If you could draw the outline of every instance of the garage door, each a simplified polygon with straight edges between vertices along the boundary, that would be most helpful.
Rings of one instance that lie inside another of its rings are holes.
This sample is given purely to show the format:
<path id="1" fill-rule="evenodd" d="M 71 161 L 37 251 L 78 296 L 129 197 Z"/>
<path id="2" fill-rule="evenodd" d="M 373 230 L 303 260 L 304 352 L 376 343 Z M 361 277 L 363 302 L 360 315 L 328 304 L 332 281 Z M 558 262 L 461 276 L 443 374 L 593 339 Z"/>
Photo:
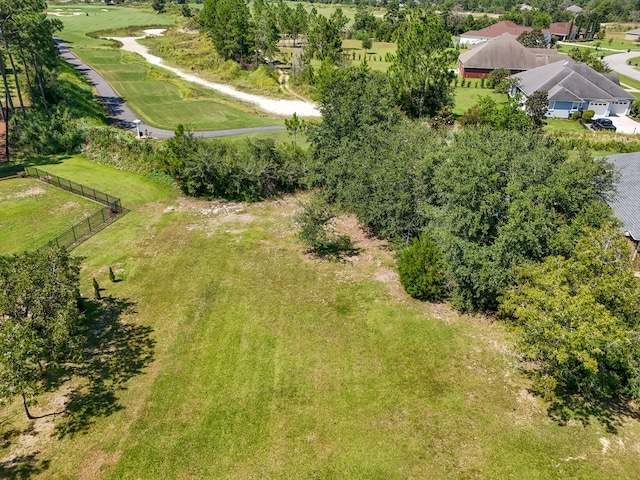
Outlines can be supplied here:
<path id="1" fill-rule="evenodd" d="M 617 102 L 612 102 L 610 106 L 610 111 L 609 115 L 624 115 L 626 114 L 629 107 L 629 101 L 615 101 Z"/>
<path id="2" fill-rule="evenodd" d="M 607 114 L 608 106 L 608 102 L 595 102 L 591 101 L 590 103 L 589 101 L 589 109 L 594 111 L 596 116 L 597 115 L 601 115 L 599 116 L 605 115 Z"/>

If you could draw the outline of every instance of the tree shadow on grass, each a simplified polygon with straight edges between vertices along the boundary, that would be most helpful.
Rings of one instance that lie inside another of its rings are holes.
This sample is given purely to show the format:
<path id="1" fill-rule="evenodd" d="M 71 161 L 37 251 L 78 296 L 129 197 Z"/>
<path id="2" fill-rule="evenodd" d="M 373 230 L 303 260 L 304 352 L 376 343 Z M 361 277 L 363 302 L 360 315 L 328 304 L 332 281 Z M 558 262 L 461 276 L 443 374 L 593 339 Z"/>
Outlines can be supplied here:
<path id="1" fill-rule="evenodd" d="M 614 434 L 618 433 L 618 428 L 630 419 L 636 420 L 640 419 L 640 411 L 631 404 L 630 399 L 622 397 L 615 399 L 588 398 L 578 395 L 565 395 L 551 404 L 548 409 L 548 416 L 560 425 L 565 425 L 571 420 L 578 421 L 585 426 L 595 421 L 603 425 L 609 433 Z"/>
<path id="2" fill-rule="evenodd" d="M 9 161 L 8 162 L 0 163 L 0 179 L 8 177 L 12 177 L 23 171 L 26 166 L 42 167 L 43 166 L 62 163 L 63 159 L 70 158 L 68 155 L 36 156 L 31 156 Z"/>
<path id="3" fill-rule="evenodd" d="M 88 336 L 81 361 L 73 367 L 73 375 L 84 380 L 68 394 L 65 411 L 55 429 L 59 438 L 70 436 L 85 432 L 99 418 L 108 416 L 124 408 L 118 401 L 118 392 L 126 388 L 125 383 L 133 377 L 142 373 L 152 360 L 155 342 L 151 337 L 152 327 L 126 323 L 122 319 L 123 315 L 133 312 L 134 304 L 127 300 L 109 296 L 99 300 L 85 301 L 88 331 Z"/>
<path id="4" fill-rule="evenodd" d="M 50 461 L 46 460 L 38 459 L 39 452 L 34 452 L 32 453 L 15 457 L 8 461 L 0 463 L 0 478 L 17 479 L 27 479 L 31 478 L 35 475 L 41 473 L 49 467 Z"/>

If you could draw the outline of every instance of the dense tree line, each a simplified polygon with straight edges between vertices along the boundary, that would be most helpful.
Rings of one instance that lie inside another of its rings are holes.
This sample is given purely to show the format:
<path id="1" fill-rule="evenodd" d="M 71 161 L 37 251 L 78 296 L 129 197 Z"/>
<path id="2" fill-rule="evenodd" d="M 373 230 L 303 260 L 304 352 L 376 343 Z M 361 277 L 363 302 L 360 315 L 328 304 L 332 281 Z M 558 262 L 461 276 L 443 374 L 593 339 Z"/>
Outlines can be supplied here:
<path id="1" fill-rule="evenodd" d="M 58 60 L 58 52 L 52 35 L 63 27 L 59 20 L 48 18 L 45 13 L 46 5 L 43 0 L 0 0 L 0 50 L 2 57 L 0 68 L 4 91 L 3 107 L 7 109 L 10 115 L 17 112 L 24 118 L 28 117 L 28 106 L 40 106 L 46 111 L 53 99 L 51 70 L 56 67 Z"/>

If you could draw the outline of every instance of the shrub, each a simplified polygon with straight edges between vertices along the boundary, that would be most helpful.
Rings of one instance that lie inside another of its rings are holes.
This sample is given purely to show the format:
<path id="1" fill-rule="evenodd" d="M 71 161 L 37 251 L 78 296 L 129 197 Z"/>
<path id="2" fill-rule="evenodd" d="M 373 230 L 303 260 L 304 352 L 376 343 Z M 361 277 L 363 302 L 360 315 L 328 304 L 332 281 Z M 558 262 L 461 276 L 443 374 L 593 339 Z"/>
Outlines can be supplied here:
<path id="1" fill-rule="evenodd" d="M 446 293 L 446 286 L 443 271 L 444 264 L 441 253 L 435 244 L 427 234 L 423 233 L 413 240 L 412 244 L 399 254 L 398 269 L 401 283 L 409 295 L 417 299 L 427 301 L 435 301 L 443 299 Z"/>
<path id="2" fill-rule="evenodd" d="M 494 88 L 499 85 L 502 81 L 508 77 L 510 73 L 507 69 L 503 68 L 499 68 L 491 71 L 487 78 L 487 86 L 490 88 Z"/>
<path id="3" fill-rule="evenodd" d="M 111 266 L 110 268 L 109 266 L 109 277 L 111 282 L 115 282 L 116 280 L 115 274 L 114 273 Z"/>
<path id="4" fill-rule="evenodd" d="M 460 125 L 465 126 L 469 126 L 480 125 L 484 123 L 482 111 L 479 105 L 475 105 L 466 110 L 459 119 Z"/>
<path id="5" fill-rule="evenodd" d="M 578 111 L 572 113 L 570 119 L 576 121 L 580 121 L 582 118 L 582 112 Z"/>
<path id="6" fill-rule="evenodd" d="M 96 279 L 94 277 L 93 282 L 94 295 L 96 299 L 100 299 L 101 298 L 100 287 Z"/>
<path id="7" fill-rule="evenodd" d="M 320 256 L 330 256 L 338 258 L 345 254 L 355 254 L 357 250 L 348 235 L 338 235 L 332 229 L 331 221 L 337 216 L 333 210 L 321 195 L 316 195 L 304 207 L 303 211 L 296 216 L 295 220 L 299 227 L 298 238 L 302 243 L 308 247 L 310 252 Z"/>
<path id="8" fill-rule="evenodd" d="M 630 112 L 630 116 L 637 119 L 640 118 L 640 101 L 636 100 L 634 100 L 632 104 Z"/>
<path id="9" fill-rule="evenodd" d="M 582 114 L 582 119 L 583 121 L 588 123 L 591 122 L 592 119 L 595 114 L 596 113 L 592 110 L 585 110 Z"/>

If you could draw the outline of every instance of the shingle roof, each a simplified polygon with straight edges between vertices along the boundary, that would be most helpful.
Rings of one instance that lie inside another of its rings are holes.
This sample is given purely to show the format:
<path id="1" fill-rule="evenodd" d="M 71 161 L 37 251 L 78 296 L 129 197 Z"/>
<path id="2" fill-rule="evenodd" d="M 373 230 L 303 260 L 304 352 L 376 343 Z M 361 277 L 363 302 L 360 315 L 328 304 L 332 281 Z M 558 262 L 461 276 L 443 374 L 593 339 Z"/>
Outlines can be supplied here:
<path id="1" fill-rule="evenodd" d="M 636 35 L 640 35 L 640 28 L 638 28 L 625 32 L 625 34 Z"/>
<path id="2" fill-rule="evenodd" d="M 526 70 L 557 61 L 568 57 L 557 53 L 557 51 L 550 49 L 529 49 L 520 44 L 513 35 L 508 34 L 504 34 L 490 41 L 481 43 L 463 53 L 459 56 L 460 62 L 467 68 L 486 68 L 490 69 L 505 68 L 512 70 Z"/>
<path id="3" fill-rule="evenodd" d="M 539 90 L 545 90 L 549 92 L 549 101 L 577 101 L 576 97 L 581 101 L 592 100 L 612 101 L 621 100 L 632 100 L 636 98 L 625 91 L 607 76 L 597 72 L 585 64 L 568 60 L 564 60 L 516 74 L 514 78 L 520 79 L 519 88 L 527 96 Z"/>
<path id="4" fill-rule="evenodd" d="M 618 193 L 614 199 L 607 202 L 614 211 L 615 215 L 624 223 L 622 230 L 628 233 L 634 241 L 640 241 L 640 152 L 612 155 L 607 158 L 621 173 L 621 179 L 617 186 Z"/>
<path id="5" fill-rule="evenodd" d="M 576 5 L 572 5 L 567 8 L 565 10 L 573 13 L 579 13 L 583 11 L 583 10 L 580 6 Z"/>
<path id="6" fill-rule="evenodd" d="M 524 32 L 529 32 L 534 29 L 531 27 L 526 27 L 518 25 L 508 20 L 505 20 L 480 30 L 474 30 L 463 33 L 461 36 L 466 36 L 494 38 L 506 33 L 517 36 Z"/>

